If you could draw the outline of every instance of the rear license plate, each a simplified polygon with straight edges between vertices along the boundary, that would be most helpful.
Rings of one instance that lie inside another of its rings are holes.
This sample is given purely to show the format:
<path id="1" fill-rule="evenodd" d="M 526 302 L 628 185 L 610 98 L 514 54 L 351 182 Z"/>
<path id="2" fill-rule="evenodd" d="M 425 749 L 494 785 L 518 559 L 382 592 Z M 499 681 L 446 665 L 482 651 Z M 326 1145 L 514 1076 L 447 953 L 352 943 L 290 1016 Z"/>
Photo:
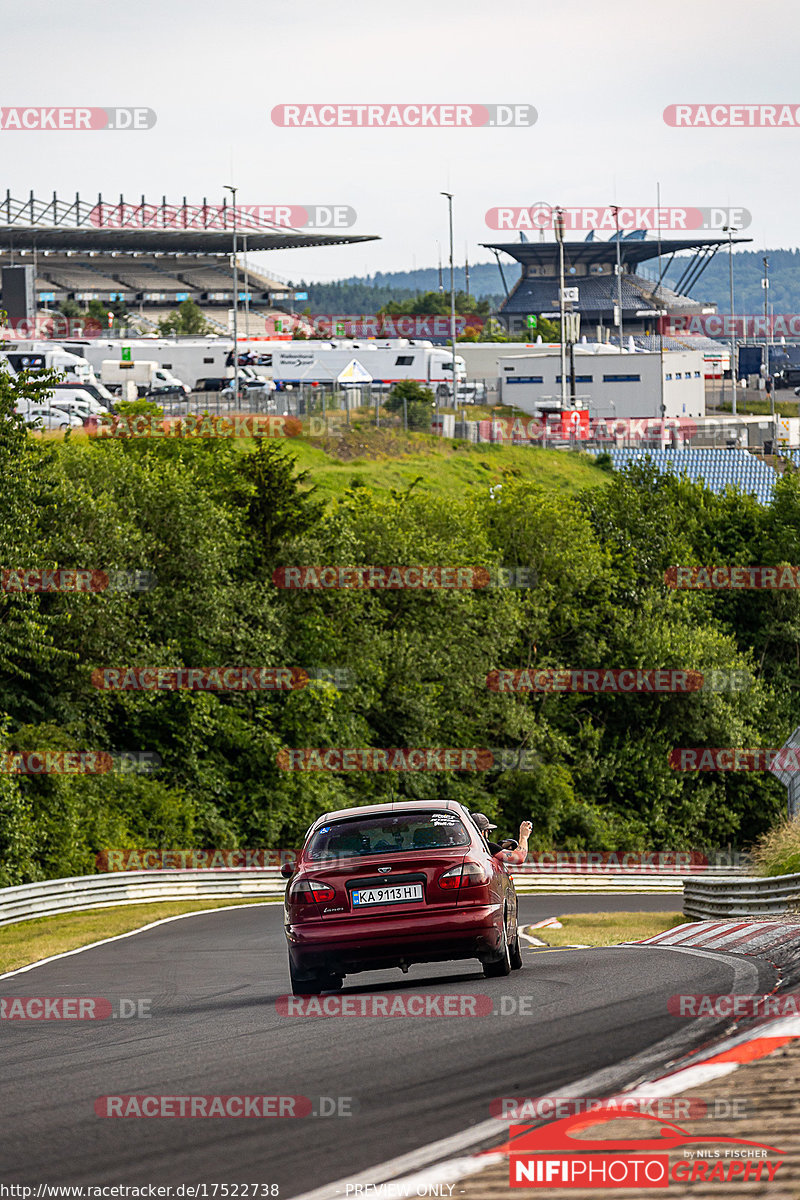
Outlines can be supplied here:
<path id="1" fill-rule="evenodd" d="M 355 889 L 351 892 L 353 908 L 387 904 L 393 904 L 419 901 L 423 900 L 423 891 L 421 882 L 413 884 Z"/>

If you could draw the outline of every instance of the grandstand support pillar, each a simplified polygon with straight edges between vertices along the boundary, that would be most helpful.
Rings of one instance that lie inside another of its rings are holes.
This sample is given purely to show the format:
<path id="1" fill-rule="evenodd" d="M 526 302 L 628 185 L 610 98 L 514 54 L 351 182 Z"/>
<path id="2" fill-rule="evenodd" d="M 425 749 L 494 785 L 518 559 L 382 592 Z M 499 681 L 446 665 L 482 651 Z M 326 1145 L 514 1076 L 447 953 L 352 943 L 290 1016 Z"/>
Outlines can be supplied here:
<path id="1" fill-rule="evenodd" d="M 729 280 L 731 331 L 730 347 L 731 359 L 732 407 L 732 415 L 737 414 L 737 379 L 736 356 L 736 345 L 734 303 L 733 271 L 732 258 L 732 234 L 739 231 L 738 227 L 725 225 L 722 230 L 728 233 L 729 247 Z"/>

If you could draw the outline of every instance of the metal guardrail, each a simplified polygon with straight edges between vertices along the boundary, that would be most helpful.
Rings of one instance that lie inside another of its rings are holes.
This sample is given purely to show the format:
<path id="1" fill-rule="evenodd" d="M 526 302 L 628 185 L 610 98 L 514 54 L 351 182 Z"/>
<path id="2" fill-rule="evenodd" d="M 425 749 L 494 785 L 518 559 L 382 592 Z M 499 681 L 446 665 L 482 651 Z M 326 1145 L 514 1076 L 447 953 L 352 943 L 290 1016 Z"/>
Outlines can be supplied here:
<path id="1" fill-rule="evenodd" d="M 286 885 L 277 868 L 256 869 L 182 870 L 159 870 L 113 873 L 51 880 L 0 889 L 0 926 L 37 918 L 90 909 L 162 901 L 170 901 L 200 898 L 255 898 L 268 899 L 282 896 Z"/>
<path id="2" fill-rule="evenodd" d="M 0 889 L 0 926 L 38 918 L 91 909 L 163 901 L 198 899 L 277 898 L 283 895 L 285 883 L 277 867 L 246 869 L 149 870 L 99 874 L 50 880 Z M 675 868 L 653 870 L 619 869 L 587 873 L 561 869 L 538 869 L 535 864 L 528 864 L 511 872 L 518 894 L 567 893 L 681 892 L 684 881 Z M 796 891 L 800 896 L 800 876 L 791 876 L 797 882 Z M 712 884 L 708 879 L 693 882 Z"/>
<path id="3" fill-rule="evenodd" d="M 686 877 L 683 883 L 684 897 L 683 912 L 688 918 L 709 919 L 735 917 L 766 917 L 795 913 L 800 905 L 800 873 L 779 876 L 763 877 Z"/>

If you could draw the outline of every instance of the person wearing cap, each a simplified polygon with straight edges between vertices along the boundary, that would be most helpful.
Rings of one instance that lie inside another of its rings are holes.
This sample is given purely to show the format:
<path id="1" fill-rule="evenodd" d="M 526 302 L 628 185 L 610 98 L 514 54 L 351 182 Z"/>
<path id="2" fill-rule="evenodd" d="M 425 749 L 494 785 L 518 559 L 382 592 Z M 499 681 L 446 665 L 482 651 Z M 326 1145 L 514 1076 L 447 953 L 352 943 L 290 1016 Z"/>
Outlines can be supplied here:
<path id="1" fill-rule="evenodd" d="M 514 848 L 505 841 L 501 844 L 491 841 L 488 836 L 489 831 L 496 830 L 497 826 L 489 821 L 488 817 L 479 811 L 471 814 L 472 818 L 482 835 L 492 856 L 500 858 L 506 864 L 520 865 L 525 862 L 528 854 L 528 840 L 532 831 L 532 824 L 528 821 L 523 821 L 520 826 L 518 846 Z"/>

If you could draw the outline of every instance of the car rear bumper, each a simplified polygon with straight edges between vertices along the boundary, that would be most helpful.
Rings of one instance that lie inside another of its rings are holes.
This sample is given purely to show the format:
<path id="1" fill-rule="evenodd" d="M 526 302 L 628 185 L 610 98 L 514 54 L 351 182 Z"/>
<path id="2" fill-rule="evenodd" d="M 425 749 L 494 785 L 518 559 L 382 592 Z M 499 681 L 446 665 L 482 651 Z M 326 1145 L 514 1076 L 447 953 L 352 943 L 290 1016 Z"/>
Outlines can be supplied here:
<path id="1" fill-rule="evenodd" d="M 286 925 L 286 936 L 294 969 L 301 973 L 325 970 L 334 973 L 349 973 L 416 962 L 429 962 L 476 958 L 489 960 L 499 951 L 502 937 L 502 903 L 451 909 L 444 913 L 423 912 L 415 915 L 363 919 L 359 917 L 329 918 Z"/>

